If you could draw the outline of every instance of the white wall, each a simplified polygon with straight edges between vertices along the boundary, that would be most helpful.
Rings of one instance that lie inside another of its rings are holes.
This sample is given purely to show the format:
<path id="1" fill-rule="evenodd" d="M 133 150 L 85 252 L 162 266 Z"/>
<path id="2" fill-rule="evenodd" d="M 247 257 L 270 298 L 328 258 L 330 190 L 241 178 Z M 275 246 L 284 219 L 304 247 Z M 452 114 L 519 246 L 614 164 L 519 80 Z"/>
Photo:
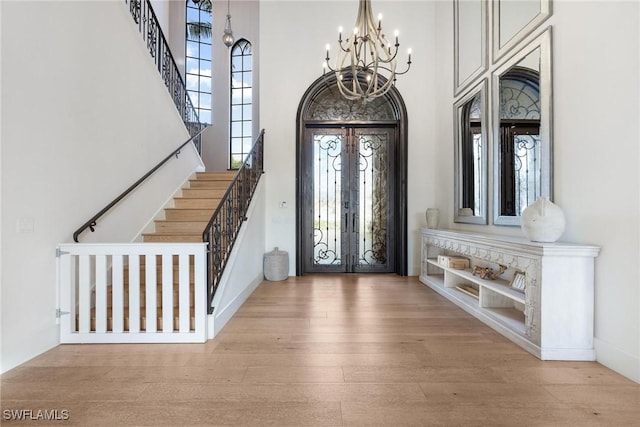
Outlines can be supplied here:
<path id="1" fill-rule="evenodd" d="M 279 247 L 291 254 L 290 275 L 295 274 L 295 173 L 296 113 L 301 98 L 308 87 L 321 75 L 326 43 L 331 43 L 337 49 L 338 26 L 349 28 L 354 25 L 358 8 L 357 1 L 273 1 L 262 1 L 260 8 L 261 78 L 261 124 L 266 130 L 265 170 L 270 174 L 267 187 L 266 213 L 267 234 L 266 238 L 267 248 Z M 375 1 L 373 5 L 375 15 L 383 13 L 383 28 L 390 34 L 399 28 L 402 58 L 406 58 L 406 48 L 413 48 L 411 72 L 398 78 L 397 86 L 406 103 L 408 114 L 408 149 L 409 157 L 408 172 L 411 179 L 408 185 L 409 272 L 417 274 L 419 254 L 418 229 L 425 224 L 424 210 L 433 203 L 434 182 L 433 167 L 433 154 L 436 147 L 434 113 L 436 105 L 434 92 L 437 84 L 435 77 L 434 2 L 400 1 Z M 287 209 L 278 208 L 281 201 L 287 202 Z"/>
<path id="2" fill-rule="evenodd" d="M 2 325 L 1 372 L 5 371 L 58 344 L 59 336 L 55 316 L 56 302 L 55 248 L 58 243 L 71 241 L 72 232 L 189 137 L 132 21 L 124 2 L 22 2 L 2 2 L 2 161 L 1 165 L 2 199 Z M 136 194 L 137 204 L 123 203 L 107 220 L 98 222 L 98 233 L 83 233 L 83 241 L 131 241 L 156 210 L 200 163 L 193 151 L 187 150 L 165 172 L 155 175 L 151 184 Z M 28 17 L 29 29 L 25 31 L 24 18 Z"/>
<path id="3" fill-rule="evenodd" d="M 640 114 L 639 57 L 640 23 L 638 2 L 621 1 L 581 2 L 560 1 L 554 5 L 554 110 L 555 176 L 554 181 L 557 201 L 565 210 L 569 223 L 564 238 L 571 241 L 595 243 L 603 247 L 596 265 L 596 310 L 595 331 L 598 360 L 640 382 L 640 257 L 639 126 Z"/>
<path id="4" fill-rule="evenodd" d="M 227 1 L 214 1 L 213 6 L 214 27 L 213 40 L 213 71 L 214 78 L 212 84 L 212 128 L 208 130 L 205 136 L 205 147 L 203 151 L 203 159 L 208 170 L 226 170 L 229 165 L 229 133 L 230 59 L 230 50 L 222 42 L 222 36 L 226 21 L 227 7 Z M 259 108 L 260 104 L 259 93 L 260 71 L 260 45 L 259 36 L 260 20 L 259 16 L 260 2 L 255 0 L 231 0 L 229 7 L 231 18 L 231 26 L 235 41 L 243 38 L 252 43 L 253 77 L 253 136 L 255 141 L 260 131 Z"/>
<path id="5" fill-rule="evenodd" d="M 553 4 L 553 15 L 545 25 L 553 25 L 553 67 L 554 201 L 564 209 L 567 219 L 567 228 L 561 240 L 600 245 L 603 249 L 596 261 L 595 339 L 598 361 L 635 380 L 640 382 L 640 204 L 638 163 L 639 159 L 639 103 L 639 6 L 637 2 L 555 0 Z M 453 130 L 452 115 L 453 89 L 450 78 L 453 63 L 450 38 L 454 29 L 451 24 L 452 3 L 442 2 L 438 7 L 438 45 L 443 48 L 438 53 L 438 80 L 447 84 L 438 91 L 438 103 L 448 107 L 437 112 L 439 146 L 437 150 L 437 181 L 436 204 L 445 212 L 444 227 L 521 236 L 520 228 L 453 224 Z"/>
<path id="6" fill-rule="evenodd" d="M 210 323 L 208 328 L 209 338 L 212 338 L 218 334 L 256 288 L 264 280 L 263 267 L 263 261 L 265 240 L 264 233 L 265 225 L 264 221 L 265 215 L 265 188 L 268 174 L 264 174 L 260 179 L 251 202 L 247 215 L 247 221 L 242 225 L 213 300 L 214 312 Z"/>

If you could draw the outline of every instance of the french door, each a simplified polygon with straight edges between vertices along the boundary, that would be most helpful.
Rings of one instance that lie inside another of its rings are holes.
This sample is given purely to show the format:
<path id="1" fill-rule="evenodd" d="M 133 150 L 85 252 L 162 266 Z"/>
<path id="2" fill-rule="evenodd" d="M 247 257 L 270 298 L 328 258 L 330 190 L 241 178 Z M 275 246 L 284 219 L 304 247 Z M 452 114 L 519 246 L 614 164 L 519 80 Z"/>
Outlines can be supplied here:
<path id="1" fill-rule="evenodd" d="M 394 202 L 395 197 L 395 127 L 361 127 L 353 126 L 332 128 L 307 128 L 305 137 L 304 176 L 305 182 L 302 189 L 302 254 L 305 272 L 395 272 Z"/>

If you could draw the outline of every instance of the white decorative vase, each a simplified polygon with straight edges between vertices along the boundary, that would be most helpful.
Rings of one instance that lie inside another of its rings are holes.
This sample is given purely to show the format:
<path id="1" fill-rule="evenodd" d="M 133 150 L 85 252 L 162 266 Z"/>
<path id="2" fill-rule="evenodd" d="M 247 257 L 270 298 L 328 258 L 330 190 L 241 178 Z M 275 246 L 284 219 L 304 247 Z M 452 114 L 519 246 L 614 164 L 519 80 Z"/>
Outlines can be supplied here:
<path id="1" fill-rule="evenodd" d="M 530 205 L 523 211 L 521 219 L 521 227 L 524 234 L 529 240 L 536 242 L 554 242 L 558 240 L 564 232 L 566 223 L 564 213 L 560 207 L 552 202 L 546 197 L 539 197 L 534 203 Z"/>
<path id="2" fill-rule="evenodd" d="M 435 229 L 438 227 L 439 217 L 439 209 L 437 208 L 428 208 L 426 211 L 427 228 L 431 229 Z"/>

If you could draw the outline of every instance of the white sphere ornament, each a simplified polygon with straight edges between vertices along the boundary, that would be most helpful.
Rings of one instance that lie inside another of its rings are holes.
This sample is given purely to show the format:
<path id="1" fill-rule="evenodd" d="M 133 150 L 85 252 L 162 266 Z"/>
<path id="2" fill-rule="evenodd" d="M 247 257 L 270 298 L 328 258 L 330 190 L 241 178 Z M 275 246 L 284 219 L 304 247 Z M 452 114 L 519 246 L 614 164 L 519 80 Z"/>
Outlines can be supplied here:
<path id="1" fill-rule="evenodd" d="M 562 235 L 565 229 L 566 223 L 564 212 L 560 207 L 552 202 L 546 197 L 539 197 L 534 203 L 530 205 L 523 211 L 521 219 L 521 227 L 524 234 L 530 241 L 547 243 L 557 241 Z"/>

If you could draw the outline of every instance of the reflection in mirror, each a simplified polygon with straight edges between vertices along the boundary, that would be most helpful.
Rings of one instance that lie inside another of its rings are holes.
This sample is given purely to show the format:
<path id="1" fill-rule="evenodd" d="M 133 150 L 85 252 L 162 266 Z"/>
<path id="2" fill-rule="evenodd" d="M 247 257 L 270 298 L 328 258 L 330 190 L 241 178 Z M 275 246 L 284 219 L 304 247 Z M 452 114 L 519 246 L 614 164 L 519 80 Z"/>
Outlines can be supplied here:
<path id="1" fill-rule="evenodd" d="M 540 121 L 539 71 L 519 66 L 515 66 L 500 78 L 500 131 L 499 135 L 501 176 L 501 214 L 508 216 L 520 216 L 525 207 L 534 202 L 540 194 L 540 137 L 539 133 Z M 539 57 L 539 50 L 529 55 Z"/>
<path id="2" fill-rule="evenodd" d="M 494 92 L 494 101 L 497 105 L 495 132 L 494 168 L 495 206 L 496 224 L 509 225 L 519 225 L 522 211 L 540 196 L 550 196 L 551 147 L 550 132 L 550 58 L 549 54 L 550 36 L 549 30 L 522 52 L 518 54 L 501 69 L 497 71 L 497 97 Z"/>
<path id="3" fill-rule="evenodd" d="M 486 0 L 454 0 L 454 44 L 455 48 L 454 63 L 455 86 L 457 94 L 485 70 L 486 66 Z"/>
<path id="4" fill-rule="evenodd" d="M 454 106 L 456 128 L 455 165 L 455 184 L 456 192 L 455 196 L 454 217 L 455 222 L 465 223 L 486 224 L 487 220 L 486 207 L 487 187 L 486 183 L 487 165 L 487 148 L 485 106 L 486 83 L 484 81 L 474 88 Z"/>
<path id="5" fill-rule="evenodd" d="M 551 15 L 551 0 L 499 0 L 494 8 L 493 18 L 494 16 L 494 61 L 500 57 L 529 34 Z"/>

